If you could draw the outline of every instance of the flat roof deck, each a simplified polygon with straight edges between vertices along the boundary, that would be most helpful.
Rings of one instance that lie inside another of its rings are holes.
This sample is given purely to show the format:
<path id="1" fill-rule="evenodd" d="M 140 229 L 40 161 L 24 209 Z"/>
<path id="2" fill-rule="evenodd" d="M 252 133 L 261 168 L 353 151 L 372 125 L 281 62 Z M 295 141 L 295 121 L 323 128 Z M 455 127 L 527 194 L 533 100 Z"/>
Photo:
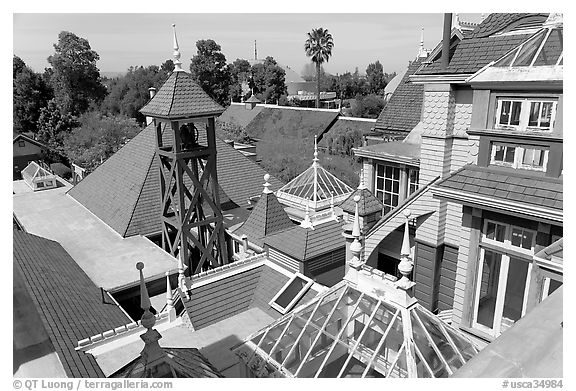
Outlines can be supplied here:
<path id="1" fill-rule="evenodd" d="M 162 337 L 159 341 L 160 346 L 165 347 L 190 348 L 196 348 L 226 377 L 240 377 L 238 366 L 239 362 L 235 354 L 231 351 L 232 347 L 241 342 L 250 335 L 270 324 L 274 319 L 259 308 L 252 308 L 248 310 L 196 331 L 192 331 L 185 325 L 181 323 L 167 329 L 157 328 Z M 137 357 L 145 345 L 136 334 L 130 336 L 124 341 L 119 340 L 113 343 L 115 348 L 109 349 L 104 345 L 91 351 L 106 376 L 109 376 Z"/>
<path id="2" fill-rule="evenodd" d="M 127 238 L 122 237 L 66 193 L 72 186 L 66 183 L 55 189 L 31 192 L 23 181 L 13 181 L 13 211 L 27 232 L 59 242 L 96 285 L 109 290 L 138 283 L 138 274 L 134 266 L 139 261 L 144 262 L 147 277 L 162 277 L 166 271 L 177 269 L 177 260 L 143 236 L 135 236 Z"/>

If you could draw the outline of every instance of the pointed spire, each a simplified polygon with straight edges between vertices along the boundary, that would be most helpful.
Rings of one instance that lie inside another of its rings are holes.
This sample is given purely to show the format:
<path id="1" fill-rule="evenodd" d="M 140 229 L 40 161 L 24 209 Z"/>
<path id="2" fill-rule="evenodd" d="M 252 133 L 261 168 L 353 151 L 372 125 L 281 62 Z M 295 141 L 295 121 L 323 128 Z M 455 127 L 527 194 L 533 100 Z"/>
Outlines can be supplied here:
<path id="1" fill-rule="evenodd" d="M 401 260 L 398 266 L 398 271 L 402 274 L 402 278 L 396 282 L 396 286 L 401 289 L 406 290 L 410 288 L 415 285 L 408 277 L 413 269 L 413 262 L 410 255 L 409 223 L 411 212 L 407 208 L 404 212 L 404 215 L 406 219 L 405 224 L 403 241 L 401 251 Z"/>
<path id="2" fill-rule="evenodd" d="M 187 289 L 185 281 L 185 271 L 187 267 L 184 262 L 183 255 L 183 251 L 182 251 L 180 246 L 178 246 L 178 270 L 179 274 L 178 279 L 178 286 L 185 296 L 188 298 L 187 291 Z"/>
<path id="3" fill-rule="evenodd" d="M 357 189 L 360 190 L 367 189 L 366 184 L 365 186 L 364 175 L 364 168 L 362 165 L 360 172 L 359 185 Z"/>
<path id="4" fill-rule="evenodd" d="M 315 135 L 314 138 L 314 157 L 313 162 L 316 163 L 319 161 L 318 156 L 318 150 L 317 139 L 317 135 Z"/>
<path id="5" fill-rule="evenodd" d="M 455 28 L 459 30 L 461 29 L 459 14 L 457 13 L 456 13 L 453 18 L 452 21 L 452 28 Z"/>
<path id="6" fill-rule="evenodd" d="M 259 59 L 257 57 L 257 44 L 255 39 L 254 42 L 254 60 L 255 60 Z"/>
<path id="7" fill-rule="evenodd" d="M 270 178 L 270 176 L 267 172 L 264 176 L 264 181 L 265 179 L 263 194 L 268 194 L 273 192 L 269 189 L 269 186 L 272 185 L 268 182 Z"/>
<path id="8" fill-rule="evenodd" d="M 141 320 L 141 325 L 149 330 L 153 327 L 156 321 L 155 316 L 150 312 L 151 304 L 146 285 L 144 280 L 143 271 L 144 265 L 142 262 L 138 262 L 136 265 L 137 270 L 139 270 L 140 276 L 140 281 L 141 307 L 144 311 Z"/>
<path id="9" fill-rule="evenodd" d="M 418 52 L 418 58 L 426 57 L 428 56 L 428 52 L 424 47 L 424 28 L 422 27 L 421 31 L 421 35 L 420 44 Z"/>
<path id="10" fill-rule="evenodd" d="M 174 53 L 173 51 L 174 60 L 175 72 L 183 71 L 180 60 L 181 55 L 179 51 L 179 47 L 176 34 L 176 25 L 172 23 L 173 31 L 173 45 Z"/>
<path id="11" fill-rule="evenodd" d="M 354 199 L 355 205 L 355 211 L 353 227 L 352 234 L 355 238 L 359 238 L 360 236 L 359 212 L 358 204 L 360 200 L 360 195 L 355 195 L 353 201 Z"/>
<path id="12" fill-rule="evenodd" d="M 170 311 L 173 307 L 173 299 L 172 290 L 169 278 L 170 274 L 167 270 L 166 274 L 165 272 L 166 278 L 167 289 L 166 294 L 166 305 L 167 311 Z"/>
<path id="13" fill-rule="evenodd" d="M 483 12 L 481 15 L 480 23 L 481 23 L 485 20 L 486 16 L 485 12 L 484 14 Z"/>

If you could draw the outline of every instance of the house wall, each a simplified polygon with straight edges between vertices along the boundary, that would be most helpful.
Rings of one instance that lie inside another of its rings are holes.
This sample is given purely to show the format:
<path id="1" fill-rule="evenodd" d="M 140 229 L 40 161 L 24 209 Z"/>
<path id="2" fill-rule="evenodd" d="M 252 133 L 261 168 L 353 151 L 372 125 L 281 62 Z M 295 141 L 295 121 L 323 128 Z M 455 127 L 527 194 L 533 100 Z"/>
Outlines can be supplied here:
<path id="1" fill-rule="evenodd" d="M 459 251 L 459 247 L 445 244 L 443 250 L 443 254 L 438 275 L 439 278 L 438 283 L 437 308 L 441 311 L 451 309 L 453 308 L 454 293 L 458 259 Z"/>
<path id="2" fill-rule="evenodd" d="M 40 155 L 44 153 L 44 150 L 39 146 L 29 142 L 25 140 L 19 140 L 13 143 L 13 157 L 19 156 L 30 155 Z M 19 146 L 20 141 L 24 141 L 24 147 Z"/>
<path id="3" fill-rule="evenodd" d="M 301 266 L 299 261 L 273 248 L 269 247 L 268 250 L 268 256 L 271 261 L 277 264 L 294 273 L 299 272 L 303 272 L 300 270 Z"/>
<path id="4" fill-rule="evenodd" d="M 341 248 L 309 260 L 304 263 L 304 275 L 312 279 L 316 282 L 326 286 L 331 286 L 342 280 L 344 276 L 344 272 L 346 256 L 345 246 Z"/>

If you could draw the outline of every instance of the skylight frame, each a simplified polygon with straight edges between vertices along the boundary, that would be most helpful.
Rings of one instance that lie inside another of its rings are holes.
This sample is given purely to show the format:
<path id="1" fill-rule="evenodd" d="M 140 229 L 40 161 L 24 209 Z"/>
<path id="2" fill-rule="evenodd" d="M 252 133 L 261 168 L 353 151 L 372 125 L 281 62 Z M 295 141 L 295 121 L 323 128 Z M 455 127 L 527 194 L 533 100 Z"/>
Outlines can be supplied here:
<path id="1" fill-rule="evenodd" d="M 276 294 L 270 301 L 269 304 L 270 306 L 284 315 L 292 309 L 296 303 L 309 289 L 313 285 L 314 281 L 300 273 L 296 272 L 290 279 Z M 290 287 L 290 285 L 298 278 L 305 281 L 307 283 L 298 292 L 286 306 L 287 307 L 283 307 L 275 301 Z"/>

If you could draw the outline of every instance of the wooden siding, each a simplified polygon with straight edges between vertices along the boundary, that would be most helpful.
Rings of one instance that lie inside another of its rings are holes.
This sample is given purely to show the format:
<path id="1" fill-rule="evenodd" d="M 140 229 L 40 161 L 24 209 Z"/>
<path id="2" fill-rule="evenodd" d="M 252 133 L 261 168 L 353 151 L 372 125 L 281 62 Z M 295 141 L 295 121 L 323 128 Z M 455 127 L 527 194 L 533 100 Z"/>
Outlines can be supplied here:
<path id="1" fill-rule="evenodd" d="M 345 257 L 345 248 L 342 248 L 312 259 L 305 263 L 304 268 L 304 275 L 323 285 L 331 286 L 340 281 L 344 277 Z"/>
<path id="2" fill-rule="evenodd" d="M 210 284 L 202 286 L 192 290 L 192 295 L 191 300 L 185 302 L 185 307 L 190 308 L 189 312 L 193 326 L 197 330 L 247 310 L 250 306 L 253 297 L 260 278 L 261 268 L 254 268 L 242 273 L 236 274 L 221 280 L 216 284 Z"/>
<path id="3" fill-rule="evenodd" d="M 430 244 L 419 241 L 416 241 L 416 252 L 414 270 L 414 276 L 413 280 L 416 284 L 414 288 L 414 292 L 415 296 L 423 306 L 430 310 L 434 310 L 434 288 L 435 272 L 437 253 L 438 249 Z"/>
<path id="4" fill-rule="evenodd" d="M 438 290 L 438 297 L 437 306 L 440 311 L 453 308 L 454 292 L 458 259 L 458 247 L 457 247 L 446 244 L 444 246 L 442 261 L 440 266 Z"/>
<path id="5" fill-rule="evenodd" d="M 268 253 L 269 259 L 273 262 L 281 266 L 290 271 L 295 272 L 300 272 L 300 262 L 295 259 L 280 252 L 272 248 L 269 248 Z"/>

